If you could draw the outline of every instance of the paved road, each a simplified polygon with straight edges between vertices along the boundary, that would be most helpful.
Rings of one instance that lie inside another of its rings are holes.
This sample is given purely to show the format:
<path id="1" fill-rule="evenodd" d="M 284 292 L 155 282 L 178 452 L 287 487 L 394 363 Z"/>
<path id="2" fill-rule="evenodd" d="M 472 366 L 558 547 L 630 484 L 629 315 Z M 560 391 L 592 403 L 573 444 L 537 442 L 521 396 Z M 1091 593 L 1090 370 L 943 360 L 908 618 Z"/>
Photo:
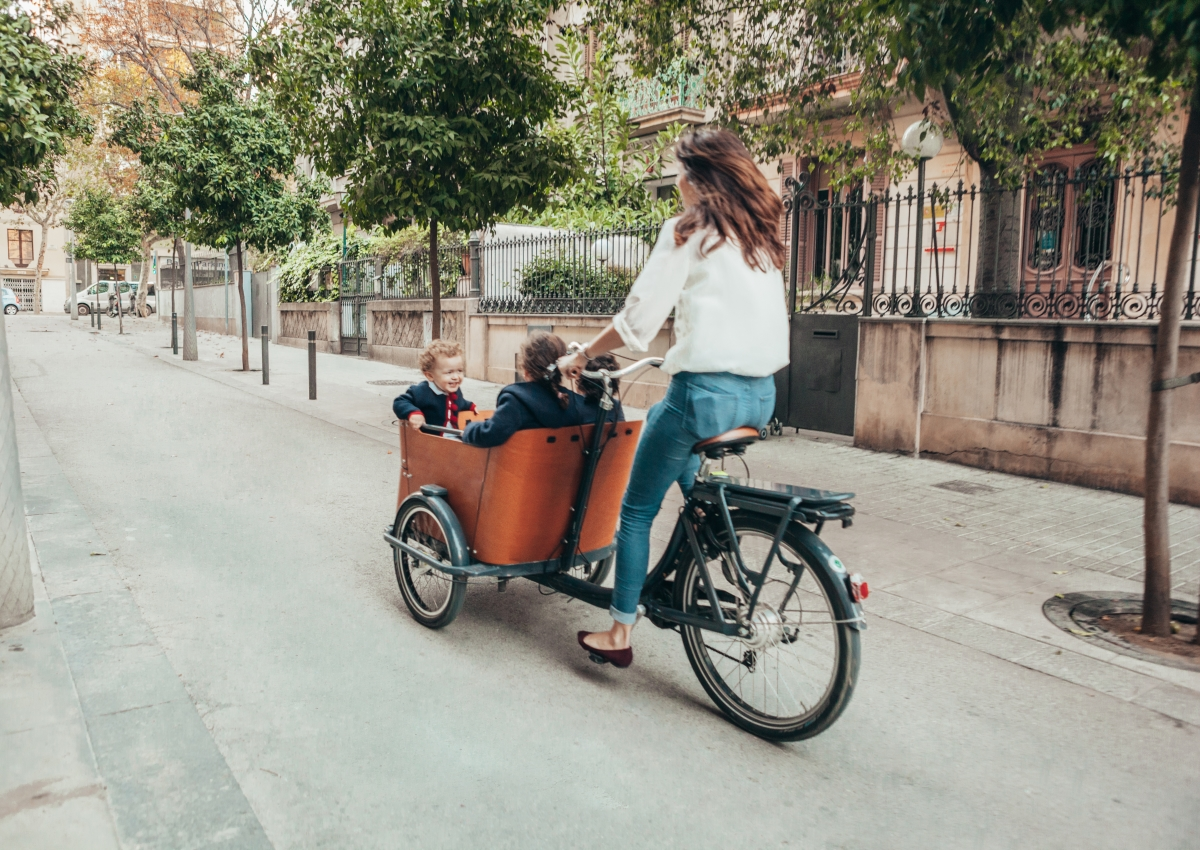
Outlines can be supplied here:
<path id="1" fill-rule="evenodd" d="M 930 848 L 1195 847 L 1200 833 L 1200 728 L 888 620 L 873 618 L 866 634 L 862 681 L 847 714 L 827 733 L 803 744 L 770 745 L 739 732 L 717 714 L 694 679 L 675 635 L 639 629 L 636 666 L 625 672 L 592 666 L 574 643 L 574 630 L 604 625 L 603 614 L 517 582 L 503 596 L 487 585 L 472 590 L 456 624 L 436 634 L 417 626 L 404 610 L 379 533 L 394 505 L 399 456 L 379 440 L 304 414 L 54 318 L 9 323 L 14 374 L 21 396 L 112 556 L 113 564 L 273 847 L 745 847 Z M 174 846 L 236 846 L 196 826 Z M 126 815 L 115 806 L 118 833 Z"/>

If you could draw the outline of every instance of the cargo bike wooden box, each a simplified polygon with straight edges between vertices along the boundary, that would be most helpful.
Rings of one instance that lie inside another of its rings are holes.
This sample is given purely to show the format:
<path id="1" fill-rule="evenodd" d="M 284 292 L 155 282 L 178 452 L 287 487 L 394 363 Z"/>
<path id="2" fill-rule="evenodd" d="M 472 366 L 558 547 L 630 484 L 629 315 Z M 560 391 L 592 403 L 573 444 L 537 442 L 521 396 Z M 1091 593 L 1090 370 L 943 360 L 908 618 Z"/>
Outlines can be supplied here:
<path id="1" fill-rule="evenodd" d="M 705 690 L 733 722 L 757 735 L 779 741 L 812 737 L 833 723 L 848 703 L 857 678 L 866 583 L 849 573 L 818 535 L 827 521 L 851 524 L 853 495 L 731 476 L 723 470 L 726 458 L 743 454 L 760 436 L 754 427 L 741 427 L 693 446 L 704 458 L 692 492 L 681 509 L 668 546 L 648 575 L 638 610 L 656 626 L 680 632 L 689 661 Z M 483 450 L 460 442 L 454 429 L 400 427 L 402 464 L 396 517 L 383 536 L 393 550 L 395 571 L 402 597 L 415 620 L 433 629 L 448 625 L 460 612 L 471 578 L 525 578 L 607 610 L 613 591 L 600 585 L 613 567 L 616 525 L 642 422 L 603 422 L 612 405 L 611 380 L 662 362 L 651 358 L 614 373 L 584 373 L 606 386 L 597 422 L 586 427 L 521 430 L 501 446 Z"/>

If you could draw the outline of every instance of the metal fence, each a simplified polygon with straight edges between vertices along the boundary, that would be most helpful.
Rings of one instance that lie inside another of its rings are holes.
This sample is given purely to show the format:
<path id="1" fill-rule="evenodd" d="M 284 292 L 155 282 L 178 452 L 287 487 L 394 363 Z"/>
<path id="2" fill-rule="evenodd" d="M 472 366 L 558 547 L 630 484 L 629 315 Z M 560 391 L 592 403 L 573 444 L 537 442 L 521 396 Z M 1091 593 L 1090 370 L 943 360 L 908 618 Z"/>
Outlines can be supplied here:
<path id="1" fill-rule="evenodd" d="M 341 261 L 338 271 L 341 297 L 369 296 L 379 299 L 425 299 L 433 297 L 430 282 L 429 251 L 415 252 L 387 262 L 373 257 Z M 468 261 L 466 250 L 459 246 L 447 246 L 438 250 L 439 270 L 442 297 L 465 297 L 469 296 Z"/>
<path id="2" fill-rule="evenodd" d="M 1159 314 L 1169 238 L 1174 222 L 1174 171 L 1103 172 L 1092 163 L 1071 173 L 1054 165 L 1040 170 L 1015 189 L 925 185 L 922 180 L 874 194 L 861 188 L 835 191 L 812 185 L 808 174 L 786 179 L 784 228 L 789 248 L 787 276 L 789 297 L 793 310 L 873 315 L 1098 320 L 1153 319 Z M 1195 282 L 1198 221 L 1193 221 L 1184 316 L 1190 320 L 1200 314 Z"/>
<path id="3" fill-rule="evenodd" d="M 486 242 L 480 246 L 480 311 L 497 313 L 578 314 L 612 314 L 620 310 L 632 284 L 652 250 L 660 227 L 644 226 L 582 232 L 562 232 Z"/>
<path id="4" fill-rule="evenodd" d="M 227 279 L 236 285 L 236 268 L 230 269 L 226 258 L 215 258 L 192 259 L 192 268 L 193 286 L 197 287 L 201 286 L 224 285 Z M 173 258 L 159 259 L 159 271 L 162 289 L 183 288 L 184 268 L 181 262 L 177 267 Z"/>

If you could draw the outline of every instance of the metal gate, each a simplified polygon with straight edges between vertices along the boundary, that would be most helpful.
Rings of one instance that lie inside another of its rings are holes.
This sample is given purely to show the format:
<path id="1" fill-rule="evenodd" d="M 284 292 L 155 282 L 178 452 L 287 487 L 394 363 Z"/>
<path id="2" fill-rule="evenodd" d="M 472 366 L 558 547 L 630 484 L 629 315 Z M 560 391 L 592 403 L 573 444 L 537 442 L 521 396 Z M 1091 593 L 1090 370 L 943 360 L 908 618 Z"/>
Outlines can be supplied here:
<path id="1" fill-rule="evenodd" d="M 790 364 L 777 374 L 776 424 L 801 429 L 853 435 L 854 423 L 859 314 L 870 315 L 874 283 L 877 204 L 858 190 L 843 192 L 811 191 L 808 173 L 797 179 L 789 177 L 784 183 L 789 191 L 785 201 L 788 248 L 787 289 L 790 324 Z"/>
<path id="2" fill-rule="evenodd" d="M 858 317 L 854 315 L 800 313 L 794 315 L 790 327 L 790 365 L 776 375 L 777 398 L 776 416 L 780 423 L 794 428 L 852 435 L 854 431 L 855 387 L 858 341 Z"/>
<path id="3" fill-rule="evenodd" d="M 361 356 L 368 355 L 367 338 L 368 302 L 376 299 L 376 264 L 374 259 L 342 261 L 338 267 L 341 317 L 340 338 L 340 353 Z"/>

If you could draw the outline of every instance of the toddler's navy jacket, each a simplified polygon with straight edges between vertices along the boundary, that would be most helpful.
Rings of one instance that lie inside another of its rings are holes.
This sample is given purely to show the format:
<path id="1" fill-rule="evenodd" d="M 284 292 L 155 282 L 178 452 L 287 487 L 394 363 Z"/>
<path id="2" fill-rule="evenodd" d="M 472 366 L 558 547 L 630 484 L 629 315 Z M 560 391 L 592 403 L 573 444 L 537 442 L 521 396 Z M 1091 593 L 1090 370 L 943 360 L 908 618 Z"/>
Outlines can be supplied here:
<path id="1" fill-rule="evenodd" d="M 457 427 L 457 413 L 466 410 L 475 410 L 475 404 L 466 400 L 461 389 L 452 394 L 441 394 L 432 390 L 428 380 L 411 386 L 401 395 L 394 400 L 393 410 L 398 419 L 407 420 L 413 413 L 421 413 L 425 418 L 426 424 L 441 427 Z"/>

